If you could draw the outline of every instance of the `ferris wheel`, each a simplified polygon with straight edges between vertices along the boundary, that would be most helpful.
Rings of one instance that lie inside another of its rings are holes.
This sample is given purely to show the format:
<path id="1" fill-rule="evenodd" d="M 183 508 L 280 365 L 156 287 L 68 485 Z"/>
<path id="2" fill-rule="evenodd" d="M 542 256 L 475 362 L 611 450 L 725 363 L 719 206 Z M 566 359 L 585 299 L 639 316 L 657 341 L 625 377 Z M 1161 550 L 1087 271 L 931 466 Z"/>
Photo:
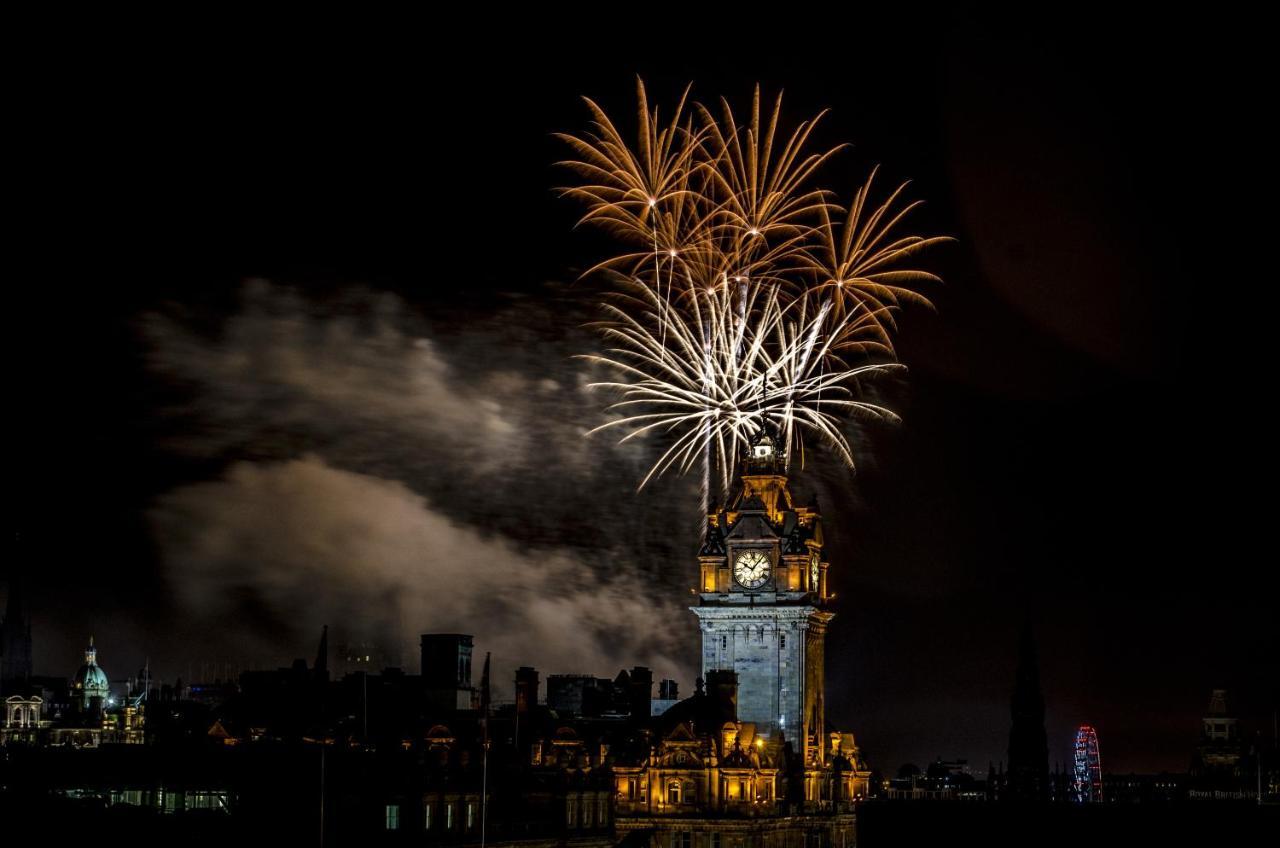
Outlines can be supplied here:
<path id="1" fill-rule="evenodd" d="M 1092 726 L 1084 725 L 1078 729 L 1075 737 L 1074 758 L 1074 790 L 1077 803 L 1100 803 L 1103 799 L 1103 791 L 1101 775 L 1099 747 L 1096 731 Z"/>

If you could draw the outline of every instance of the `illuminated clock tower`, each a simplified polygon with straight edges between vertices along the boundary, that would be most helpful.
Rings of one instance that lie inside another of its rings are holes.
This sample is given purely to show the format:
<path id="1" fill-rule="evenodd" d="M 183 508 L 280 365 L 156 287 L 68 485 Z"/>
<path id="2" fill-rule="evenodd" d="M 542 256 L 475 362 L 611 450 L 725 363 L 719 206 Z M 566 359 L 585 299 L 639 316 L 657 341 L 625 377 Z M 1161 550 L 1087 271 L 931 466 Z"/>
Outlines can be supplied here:
<path id="1" fill-rule="evenodd" d="M 745 722 L 754 722 L 759 733 L 776 741 L 780 730 L 808 763 L 824 759 L 824 649 L 826 629 L 834 614 L 826 610 L 826 564 L 822 558 L 823 539 L 817 505 L 799 506 L 793 500 L 787 481 L 781 443 L 775 431 L 764 429 L 755 436 L 745 455 L 740 483 L 726 508 L 709 513 L 705 540 L 699 554 L 700 570 L 699 603 L 691 609 L 699 617 L 702 636 L 702 674 L 719 669 L 734 670 L 738 677 L 738 718 Z"/>

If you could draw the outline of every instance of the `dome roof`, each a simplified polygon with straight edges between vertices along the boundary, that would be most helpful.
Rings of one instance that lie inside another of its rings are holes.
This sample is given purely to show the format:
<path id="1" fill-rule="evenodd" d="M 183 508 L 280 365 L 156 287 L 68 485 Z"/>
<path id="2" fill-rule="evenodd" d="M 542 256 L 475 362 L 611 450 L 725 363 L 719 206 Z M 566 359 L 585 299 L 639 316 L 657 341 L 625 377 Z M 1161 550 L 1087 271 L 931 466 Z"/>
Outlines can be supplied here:
<path id="1" fill-rule="evenodd" d="M 95 664 L 85 664 L 80 667 L 75 676 L 74 685 L 77 689 L 92 690 L 100 690 L 104 696 L 109 687 L 108 679 L 103 669 Z"/>
<path id="2" fill-rule="evenodd" d="M 85 664 L 78 669 L 73 680 L 73 689 L 81 696 L 83 705 L 87 708 L 92 698 L 97 697 L 106 698 L 109 692 L 109 681 L 105 672 L 96 662 L 96 650 L 91 636 L 88 648 L 85 652 Z"/>

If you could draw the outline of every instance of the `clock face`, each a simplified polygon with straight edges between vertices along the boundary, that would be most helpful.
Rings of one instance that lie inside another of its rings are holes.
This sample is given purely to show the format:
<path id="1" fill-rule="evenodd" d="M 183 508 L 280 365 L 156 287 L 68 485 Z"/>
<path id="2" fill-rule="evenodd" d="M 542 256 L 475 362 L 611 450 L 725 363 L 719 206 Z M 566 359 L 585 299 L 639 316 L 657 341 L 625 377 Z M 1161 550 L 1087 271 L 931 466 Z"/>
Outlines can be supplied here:
<path id="1" fill-rule="evenodd" d="M 810 592 L 817 592 L 819 588 L 819 558 L 815 552 L 810 558 Z"/>
<path id="2" fill-rule="evenodd" d="M 746 589 L 755 589 L 763 586 L 769 577 L 771 565 L 769 557 L 765 552 L 757 550 L 745 550 L 736 555 L 734 567 L 734 575 L 738 583 Z"/>

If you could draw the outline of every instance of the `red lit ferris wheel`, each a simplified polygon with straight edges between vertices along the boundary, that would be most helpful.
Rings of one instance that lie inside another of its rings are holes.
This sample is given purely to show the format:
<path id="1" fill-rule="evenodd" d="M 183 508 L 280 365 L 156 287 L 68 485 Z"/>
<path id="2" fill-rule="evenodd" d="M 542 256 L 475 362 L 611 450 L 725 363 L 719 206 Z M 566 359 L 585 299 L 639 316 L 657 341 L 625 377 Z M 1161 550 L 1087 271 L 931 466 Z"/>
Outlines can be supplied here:
<path id="1" fill-rule="evenodd" d="M 1096 732 L 1092 726 L 1084 725 L 1078 729 L 1075 740 L 1074 761 L 1074 787 L 1076 800 L 1080 803 L 1100 803 L 1103 799 L 1099 746 Z"/>

